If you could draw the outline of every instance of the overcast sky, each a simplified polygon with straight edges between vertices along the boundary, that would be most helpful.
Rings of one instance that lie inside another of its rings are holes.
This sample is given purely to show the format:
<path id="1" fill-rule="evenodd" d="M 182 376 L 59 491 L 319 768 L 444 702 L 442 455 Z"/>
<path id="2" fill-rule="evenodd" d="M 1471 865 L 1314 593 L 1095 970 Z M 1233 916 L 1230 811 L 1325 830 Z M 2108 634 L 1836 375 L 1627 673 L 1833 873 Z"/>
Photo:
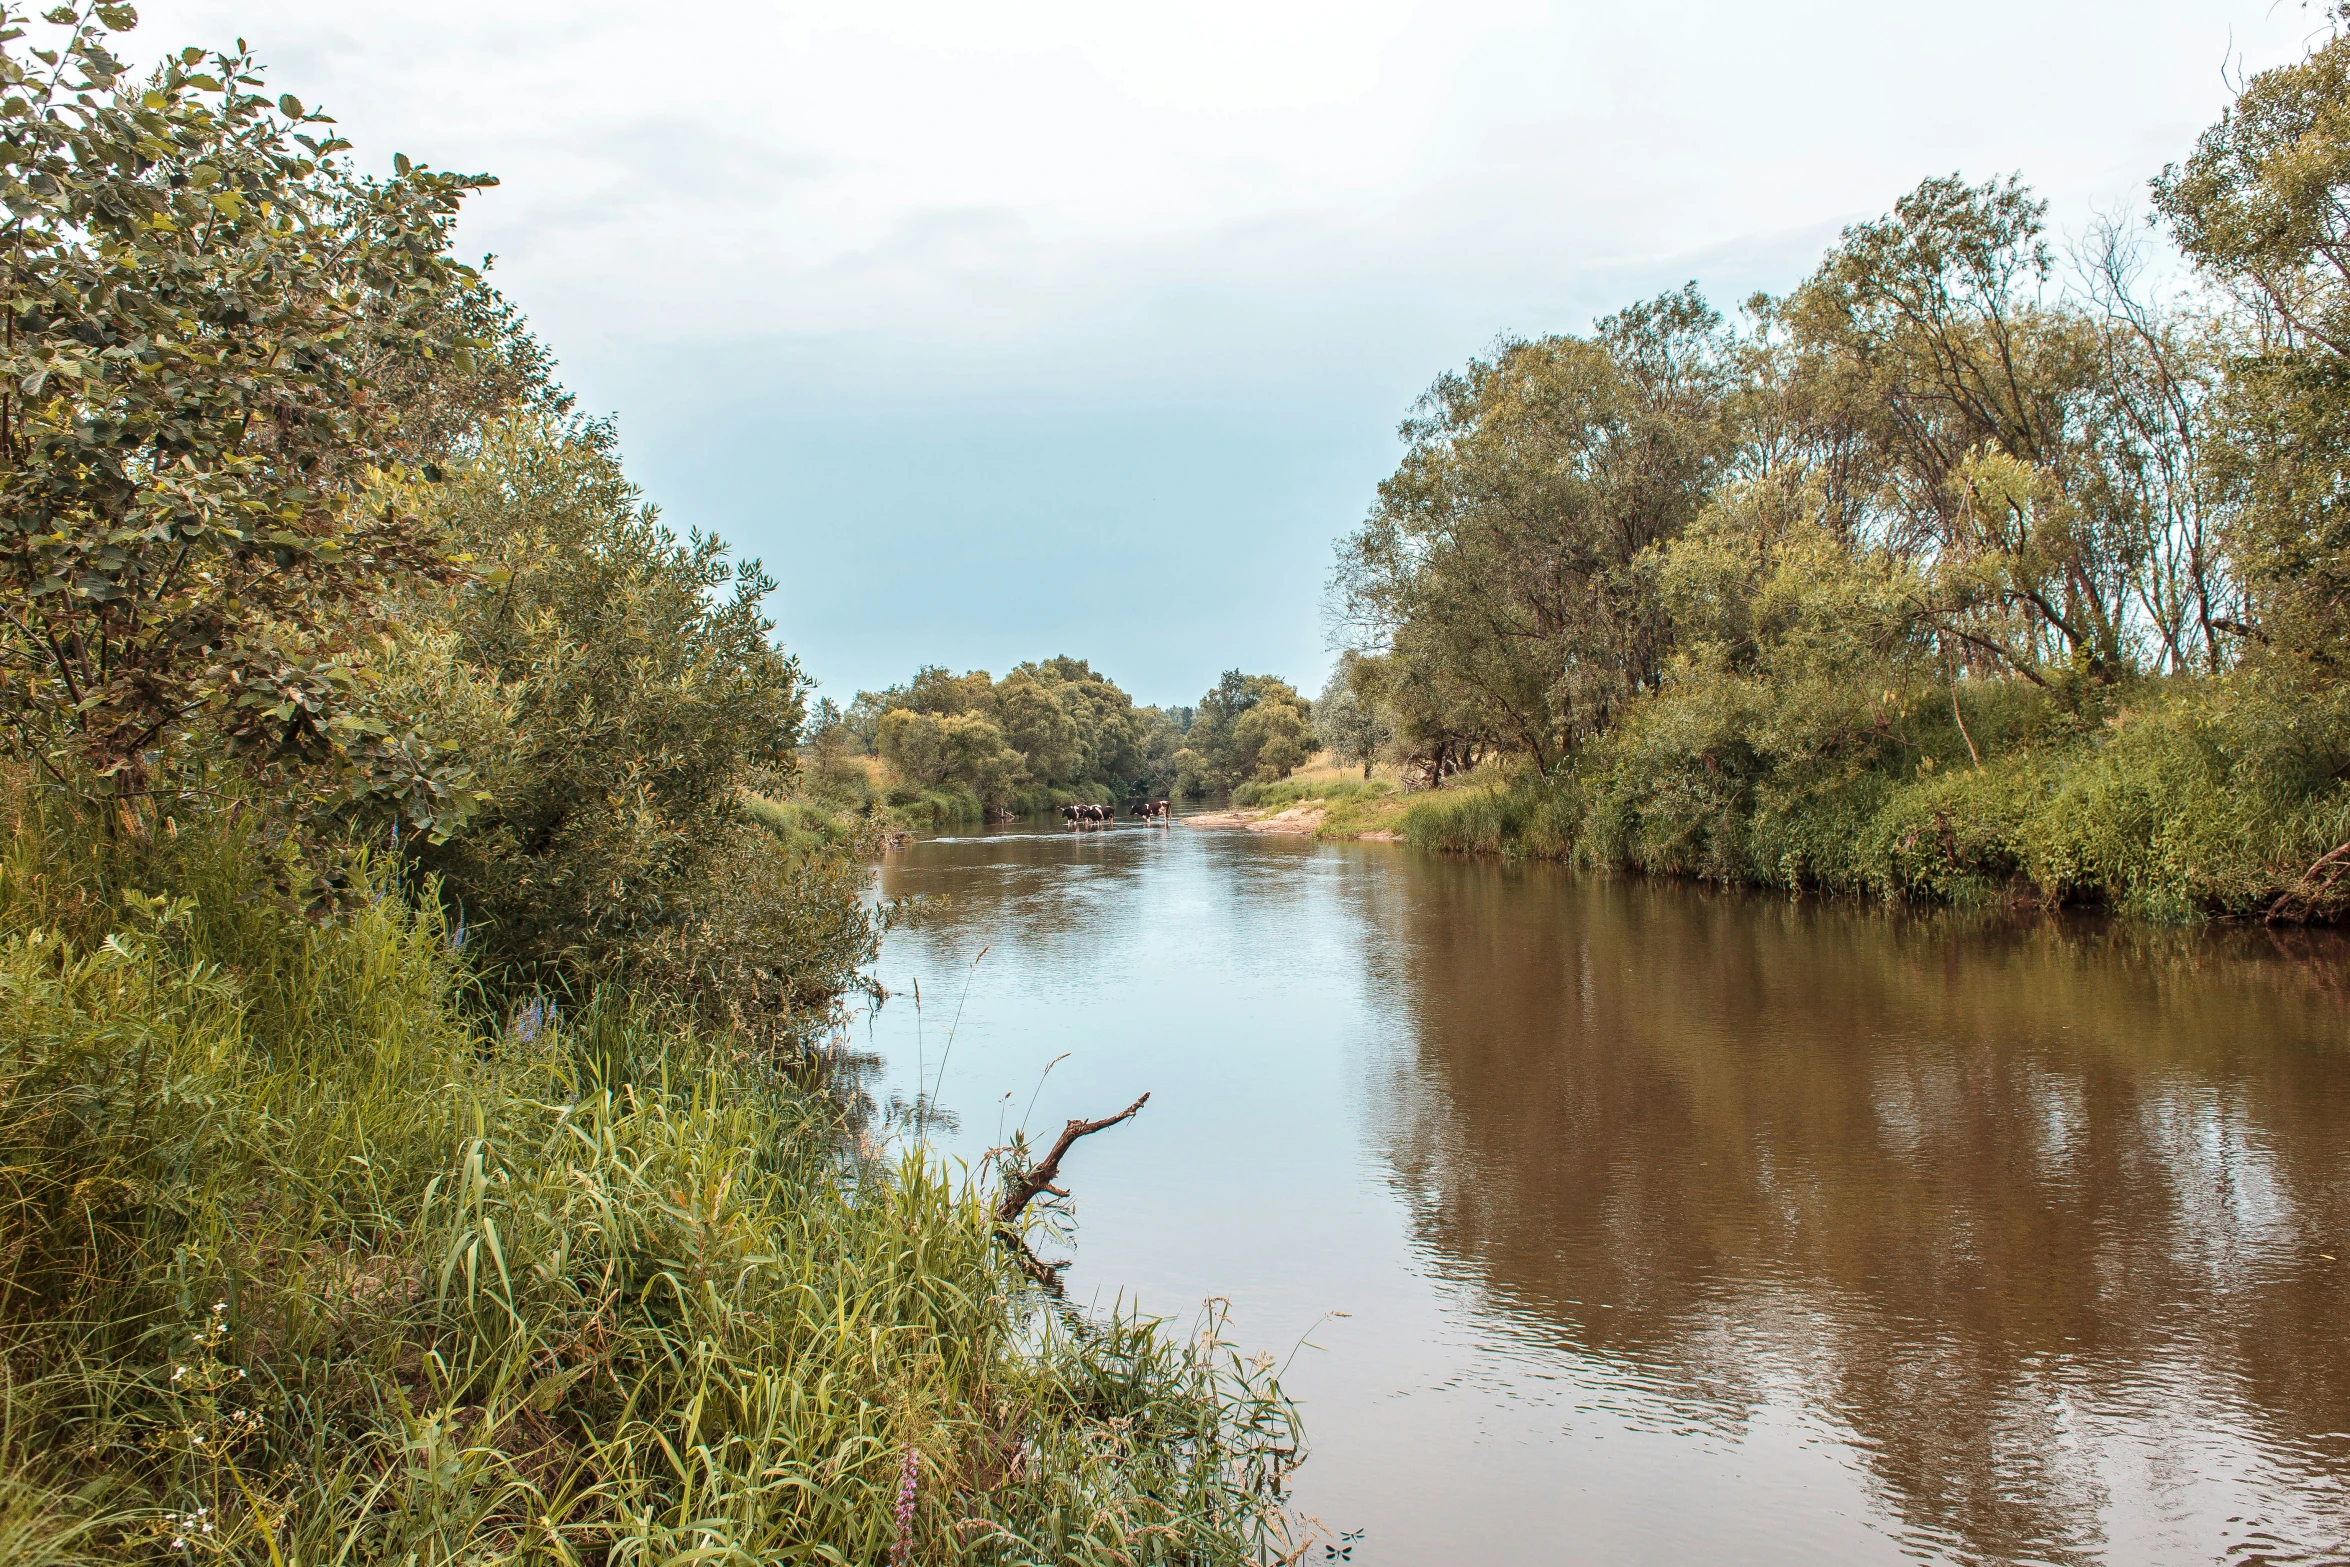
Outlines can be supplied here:
<path id="1" fill-rule="evenodd" d="M 2059 225 L 2142 205 L 2144 182 L 2217 115 L 2231 74 L 2296 58 L 2321 19 L 2294 0 L 1973 0 L 1649 5 L 1377 0 L 1338 4 L 929 3 L 624 5 L 593 0 L 167 0 L 147 4 L 126 54 L 246 37 L 276 88 L 333 111 L 371 169 L 396 153 L 504 180 L 474 202 L 460 236 L 547 339 L 587 410 L 616 413 L 631 471 L 674 526 L 712 528 L 780 575 L 779 633 L 833 696 L 891 682 L 924 662 L 993 669 L 1060 652 L 1089 657 L 1144 701 L 1186 702 L 1233 665 L 1317 686 L 1328 665 L 1318 608 L 1332 540 L 1357 521 L 1396 454 L 1394 427 L 1429 380 L 1503 334 L 1585 329 L 1593 315 L 1694 277 L 1720 305 L 1797 281 L 1843 225 L 1877 215 L 1927 174 L 2022 175 L 2053 199 Z"/>

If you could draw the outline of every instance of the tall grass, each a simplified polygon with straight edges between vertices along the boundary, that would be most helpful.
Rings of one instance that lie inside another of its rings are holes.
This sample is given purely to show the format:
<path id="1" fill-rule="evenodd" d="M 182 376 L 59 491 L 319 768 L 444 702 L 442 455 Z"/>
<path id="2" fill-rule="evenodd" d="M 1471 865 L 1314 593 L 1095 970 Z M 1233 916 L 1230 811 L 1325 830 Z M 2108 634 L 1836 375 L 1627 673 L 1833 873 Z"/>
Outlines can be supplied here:
<path id="1" fill-rule="evenodd" d="M 898 1549 L 906 1454 L 912 1452 L 911 1561 L 1241 1563 L 1279 1541 L 1278 1483 L 1297 1451 L 1290 1408 L 1269 1376 L 1208 1334 L 1188 1341 L 1133 1315 L 1091 1325 L 1047 1313 L 993 1239 L 986 1193 L 956 1187 L 917 1153 L 859 1152 L 831 1099 L 771 1063 L 604 995 L 566 1016 L 541 1002 L 489 1017 L 466 979 L 457 934 L 370 870 L 372 901 L 340 924 L 307 925 L 275 899 L 237 813 L 92 821 L 11 788 L 0 884 L 0 1555 L 11 1561 L 224 1561 L 289 1564 L 884 1562 Z"/>
<path id="2" fill-rule="evenodd" d="M 1395 786 L 1389 780 L 1348 777 L 1291 778 L 1268 783 L 1252 782 L 1242 784 L 1233 792 L 1232 803 L 1238 807 L 1284 807 L 1312 800 L 1351 802 L 1384 798 L 1394 793 Z"/>

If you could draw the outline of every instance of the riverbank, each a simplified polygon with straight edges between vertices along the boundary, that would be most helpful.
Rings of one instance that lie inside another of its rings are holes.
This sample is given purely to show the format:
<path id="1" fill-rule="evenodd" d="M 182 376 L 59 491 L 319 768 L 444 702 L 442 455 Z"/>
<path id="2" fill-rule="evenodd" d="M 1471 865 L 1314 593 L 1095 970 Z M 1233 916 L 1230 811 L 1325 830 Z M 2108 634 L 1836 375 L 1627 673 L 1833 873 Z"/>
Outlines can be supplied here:
<path id="1" fill-rule="evenodd" d="M 466 932 L 377 861 L 345 917 L 314 923 L 270 890 L 271 850 L 249 811 L 91 821 L 22 778 L 0 780 L 9 828 L 0 848 L 0 1280 L 1 1516 L 54 1567 L 86 1561 L 504 1559 L 888 1558 L 896 1548 L 922 1560 L 1261 1560 L 1296 1432 L 1271 1377 L 1131 1316 L 1075 1322 L 1031 1288 L 997 1238 L 992 1183 L 957 1180 L 834 1095 L 817 1063 L 773 1057 L 657 1003 L 616 993 L 497 1000 L 468 963 Z"/>
<path id="2" fill-rule="evenodd" d="M 2040 693 L 1998 689 L 1956 691 L 1887 692 L 1882 726 L 1848 725 L 1834 748 L 1811 745 L 1769 704 L 1721 709 L 1708 691 L 1669 688 L 1635 704 L 1618 728 L 1551 775 L 1507 762 L 1413 799 L 1398 823 L 1404 840 L 1424 850 L 1546 860 L 1648 875 L 1905 904 L 2084 906 L 2162 922 L 2332 923 L 2350 912 L 2349 726 L 2333 701 L 2262 685 L 2249 673 L 2225 679 L 2142 681 L 2084 711 L 2069 711 Z"/>
<path id="3" fill-rule="evenodd" d="M 1234 808 L 1179 818 L 1180 825 L 1200 829 L 1240 829 L 1252 832 L 1315 837 L 1327 840 L 1337 839 L 1383 841 L 1401 841 L 1401 832 L 1383 828 L 1331 831 L 1331 810 L 1319 801 L 1280 807 Z"/>
<path id="4" fill-rule="evenodd" d="M 1309 836 L 1325 841 L 1400 841 L 1410 804 L 1392 768 L 1380 767 L 1367 779 L 1358 770 L 1321 760 L 1277 782 L 1242 784 L 1226 809 L 1179 818 L 1185 825 L 1205 829 L 1244 829 L 1252 832 Z"/>
<path id="5" fill-rule="evenodd" d="M 2146 679 L 2065 700 L 2007 682 L 1841 695 L 1794 710 L 1758 682 L 1727 707 L 1706 686 L 1673 684 L 1630 705 L 1616 726 L 1549 773 L 1508 755 L 1432 790 L 1404 792 L 1404 777 L 1385 765 L 1368 777 L 1324 758 L 1280 782 L 1243 785 L 1226 808 L 1183 818 L 1189 826 L 1338 840 L 1401 840 L 1423 851 L 1557 861 L 1585 868 L 1915 906 L 2093 908 L 2160 922 L 2334 923 L 2350 912 L 2350 716 L 2325 695 L 2249 669 L 2224 677 Z"/>

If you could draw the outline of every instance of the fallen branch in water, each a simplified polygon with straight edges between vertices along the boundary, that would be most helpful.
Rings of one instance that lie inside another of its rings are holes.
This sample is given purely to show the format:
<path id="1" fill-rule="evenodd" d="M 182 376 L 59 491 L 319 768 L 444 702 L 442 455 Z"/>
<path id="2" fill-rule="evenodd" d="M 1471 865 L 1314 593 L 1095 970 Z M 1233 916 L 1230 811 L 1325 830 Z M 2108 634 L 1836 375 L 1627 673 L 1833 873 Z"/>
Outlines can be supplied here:
<path id="1" fill-rule="evenodd" d="M 2350 864 L 2350 841 L 2346 841 L 2322 855 L 2287 889 L 2271 904 L 2263 922 L 2272 924 L 2289 917 L 2306 922 L 2318 912 L 2321 899 Z"/>
<path id="2" fill-rule="evenodd" d="M 1064 1198 L 1070 1194 L 1055 1184 L 1061 1161 L 1075 1142 L 1083 1137 L 1119 1124 L 1135 1116 L 1146 1104 L 1150 1096 L 1147 1092 L 1117 1115 L 1093 1121 L 1070 1119 L 1045 1158 L 1010 1184 L 999 1206 L 997 1217 L 999 1224 L 1008 1225 L 1017 1220 L 1036 1196 L 1047 1193 Z"/>
<path id="3" fill-rule="evenodd" d="M 1054 1301 L 1065 1301 L 1065 1293 L 1061 1278 L 1061 1271 L 1068 1266 L 1068 1259 L 1052 1263 L 1039 1256 L 1020 1234 L 1007 1228 L 997 1228 L 994 1236 L 1012 1256 L 1016 1267 Z"/>

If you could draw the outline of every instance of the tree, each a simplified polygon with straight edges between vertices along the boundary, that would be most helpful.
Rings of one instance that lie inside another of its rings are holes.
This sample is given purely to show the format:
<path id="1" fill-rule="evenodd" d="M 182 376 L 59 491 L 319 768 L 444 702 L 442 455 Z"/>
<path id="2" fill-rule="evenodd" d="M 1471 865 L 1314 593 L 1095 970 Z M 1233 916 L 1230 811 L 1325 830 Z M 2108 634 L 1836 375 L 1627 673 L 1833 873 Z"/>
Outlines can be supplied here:
<path id="1" fill-rule="evenodd" d="M 958 785 L 969 788 L 984 801 L 998 799 L 1023 766 L 1022 756 L 1008 745 L 1003 730 L 978 711 L 940 715 L 900 707 L 884 713 L 877 728 L 877 753 L 910 782 L 923 787 Z"/>
<path id="2" fill-rule="evenodd" d="M 1085 755 L 1078 725 L 1059 700 L 1056 687 L 1027 673 L 1015 671 L 996 688 L 994 710 L 1007 741 L 1025 760 L 1024 771 L 1037 782 L 1048 785 L 1071 783 L 1080 778 Z"/>
<path id="3" fill-rule="evenodd" d="M 1148 785 L 1153 775 L 1152 722 L 1134 707 L 1130 696 L 1082 659 L 1060 656 L 1020 664 L 999 683 L 982 670 L 956 676 L 940 666 L 925 666 L 905 685 L 860 694 L 842 721 L 886 759 L 913 758 L 899 770 L 924 781 L 955 781 L 973 788 L 987 804 L 999 804 L 1020 784 L 1062 791 L 1097 784 L 1122 794 Z M 1008 750 L 1001 756 L 978 742 L 976 730 L 951 740 L 945 727 L 900 724 L 890 731 L 890 714 L 901 711 L 940 718 L 963 716 L 984 720 Z M 929 756 L 942 744 L 963 761 L 937 777 Z"/>
<path id="4" fill-rule="evenodd" d="M 2237 306 L 2224 405 L 2229 441 L 2220 455 L 2242 504 L 2228 541 L 2247 597 L 2245 629 L 2276 659 L 2332 681 L 2350 664 L 2350 504 L 2341 477 L 2350 467 L 2350 34 L 2350 8 L 2336 7 L 2334 35 L 2301 62 L 2256 75 L 2183 163 L 2169 167 L 2154 184 L 2155 200 L 2182 249 Z"/>
<path id="5" fill-rule="evenodd" d="M 1836 432 L 1827 521 L 1862 546 L 1888 549 L 1923 568 L 1918 611 L 1959 665 L 2049 682 L 2109 684 L 2151 661 L 2212 666 L 2219 654 L 2209 631 L 2190 649 L 2190 628 L 2221 594 L 2204 527 L 2215 498 L 2200 458 L 2207 359 L 2194 336 L 2131 297 L 2134 261 L 2113 234 L 2087 259 L 2092 290 L 2085 299 L 2051 289 L 2054 259 L 2044 236 L 2045 205 L 2015 179 L 1972 186 L 1954 177 L 1925 180 L 1884 219 L 1851 227 L 1802 287 L 1761 310 L 1767 326 L 1787 328 L 1784 414 L 1813 434 Z"/>
<path id="6" fill-rule="evenodd" d="M 461 198 L 491 180 L 427 171 L 402 158 L 388 182 L 356 177 L 328 118 L 285 96 L 269 100 L 250 54 L 182 51 L 142 84 L 129 81 L 106 39 L 135 20 L 128 5 L 99 4 L 50 13 L 65 33 L 54 52 L 25 54 L 23 14 L 0 12 L 0 444 L 0 714 L 11 750 L 63 781 L 107 780 L 116 794 L 135 794 L 190 748 L 278 771 L 325 771 L 336 790 L 383 799 L 434 834 L 460 820 L 474 793 L 411 735 L 395 735 L 361 711 L 365 676 L 349 653 L 388 587 L 450 577 L 454 568 L 429 527 L 372 477 L 405 449 L 398 408 L 372 396 L 385 359 L 468 361 L 462 300 L 478 279 L 446 253 Z"/>
<path id="7" fill-rule="evenodd" d="M 1245 781 L 1277 781 L 1311 756 L 1319 743 L 1311 724 L 1311 706 L 1290 684 L 1270 675 L 1251 676 L 1232 669 L 1202 697 L 1181 748 L 1173 755 L 1178 789 L 1189 796 L 1226 791 Z"/>
<path id="8" fill-rule="evenodd" d="M 1361 654 L 1345 651 L 1313 707 L 1315 728 L 1324 743 L 1340 760 L 1361 763 L 1366 781 L 1370 778 L 1375 759 L 1394 736 L 1373 695 L 1369 666 Z"/>
<path id="9" fill-rule="evenodd" d="M 1147 724 L 1127 693 L 1090 667 L 1089 661 L 1062 656 L 1019 665 L 1008 679 L 1023 678 L 1044 684 L 1073 726 L 1077 753 L 1068 779 L 1097 781 L 1121 793 L 1129 792 L 1148 772 L 1143 742 Z"/>
<path id="10" fill-rule="evenodd" d="M 1495 356 L 1439 378 L 1402 429 L 1408 450 L 1364 524 L 1341 545 L 1332 583 L 1332 609 L 1356 650 L 1385 654 L 1395 674 L 1473 743 L 1507 745 L 1547 769 L 1659 676 L 1668 647 L 1642 557 L 1693 517 L 1728 452 L 1722 323 L 1691 286 L 1602 320 L 1595 335 L 1506 342 Z"/>

